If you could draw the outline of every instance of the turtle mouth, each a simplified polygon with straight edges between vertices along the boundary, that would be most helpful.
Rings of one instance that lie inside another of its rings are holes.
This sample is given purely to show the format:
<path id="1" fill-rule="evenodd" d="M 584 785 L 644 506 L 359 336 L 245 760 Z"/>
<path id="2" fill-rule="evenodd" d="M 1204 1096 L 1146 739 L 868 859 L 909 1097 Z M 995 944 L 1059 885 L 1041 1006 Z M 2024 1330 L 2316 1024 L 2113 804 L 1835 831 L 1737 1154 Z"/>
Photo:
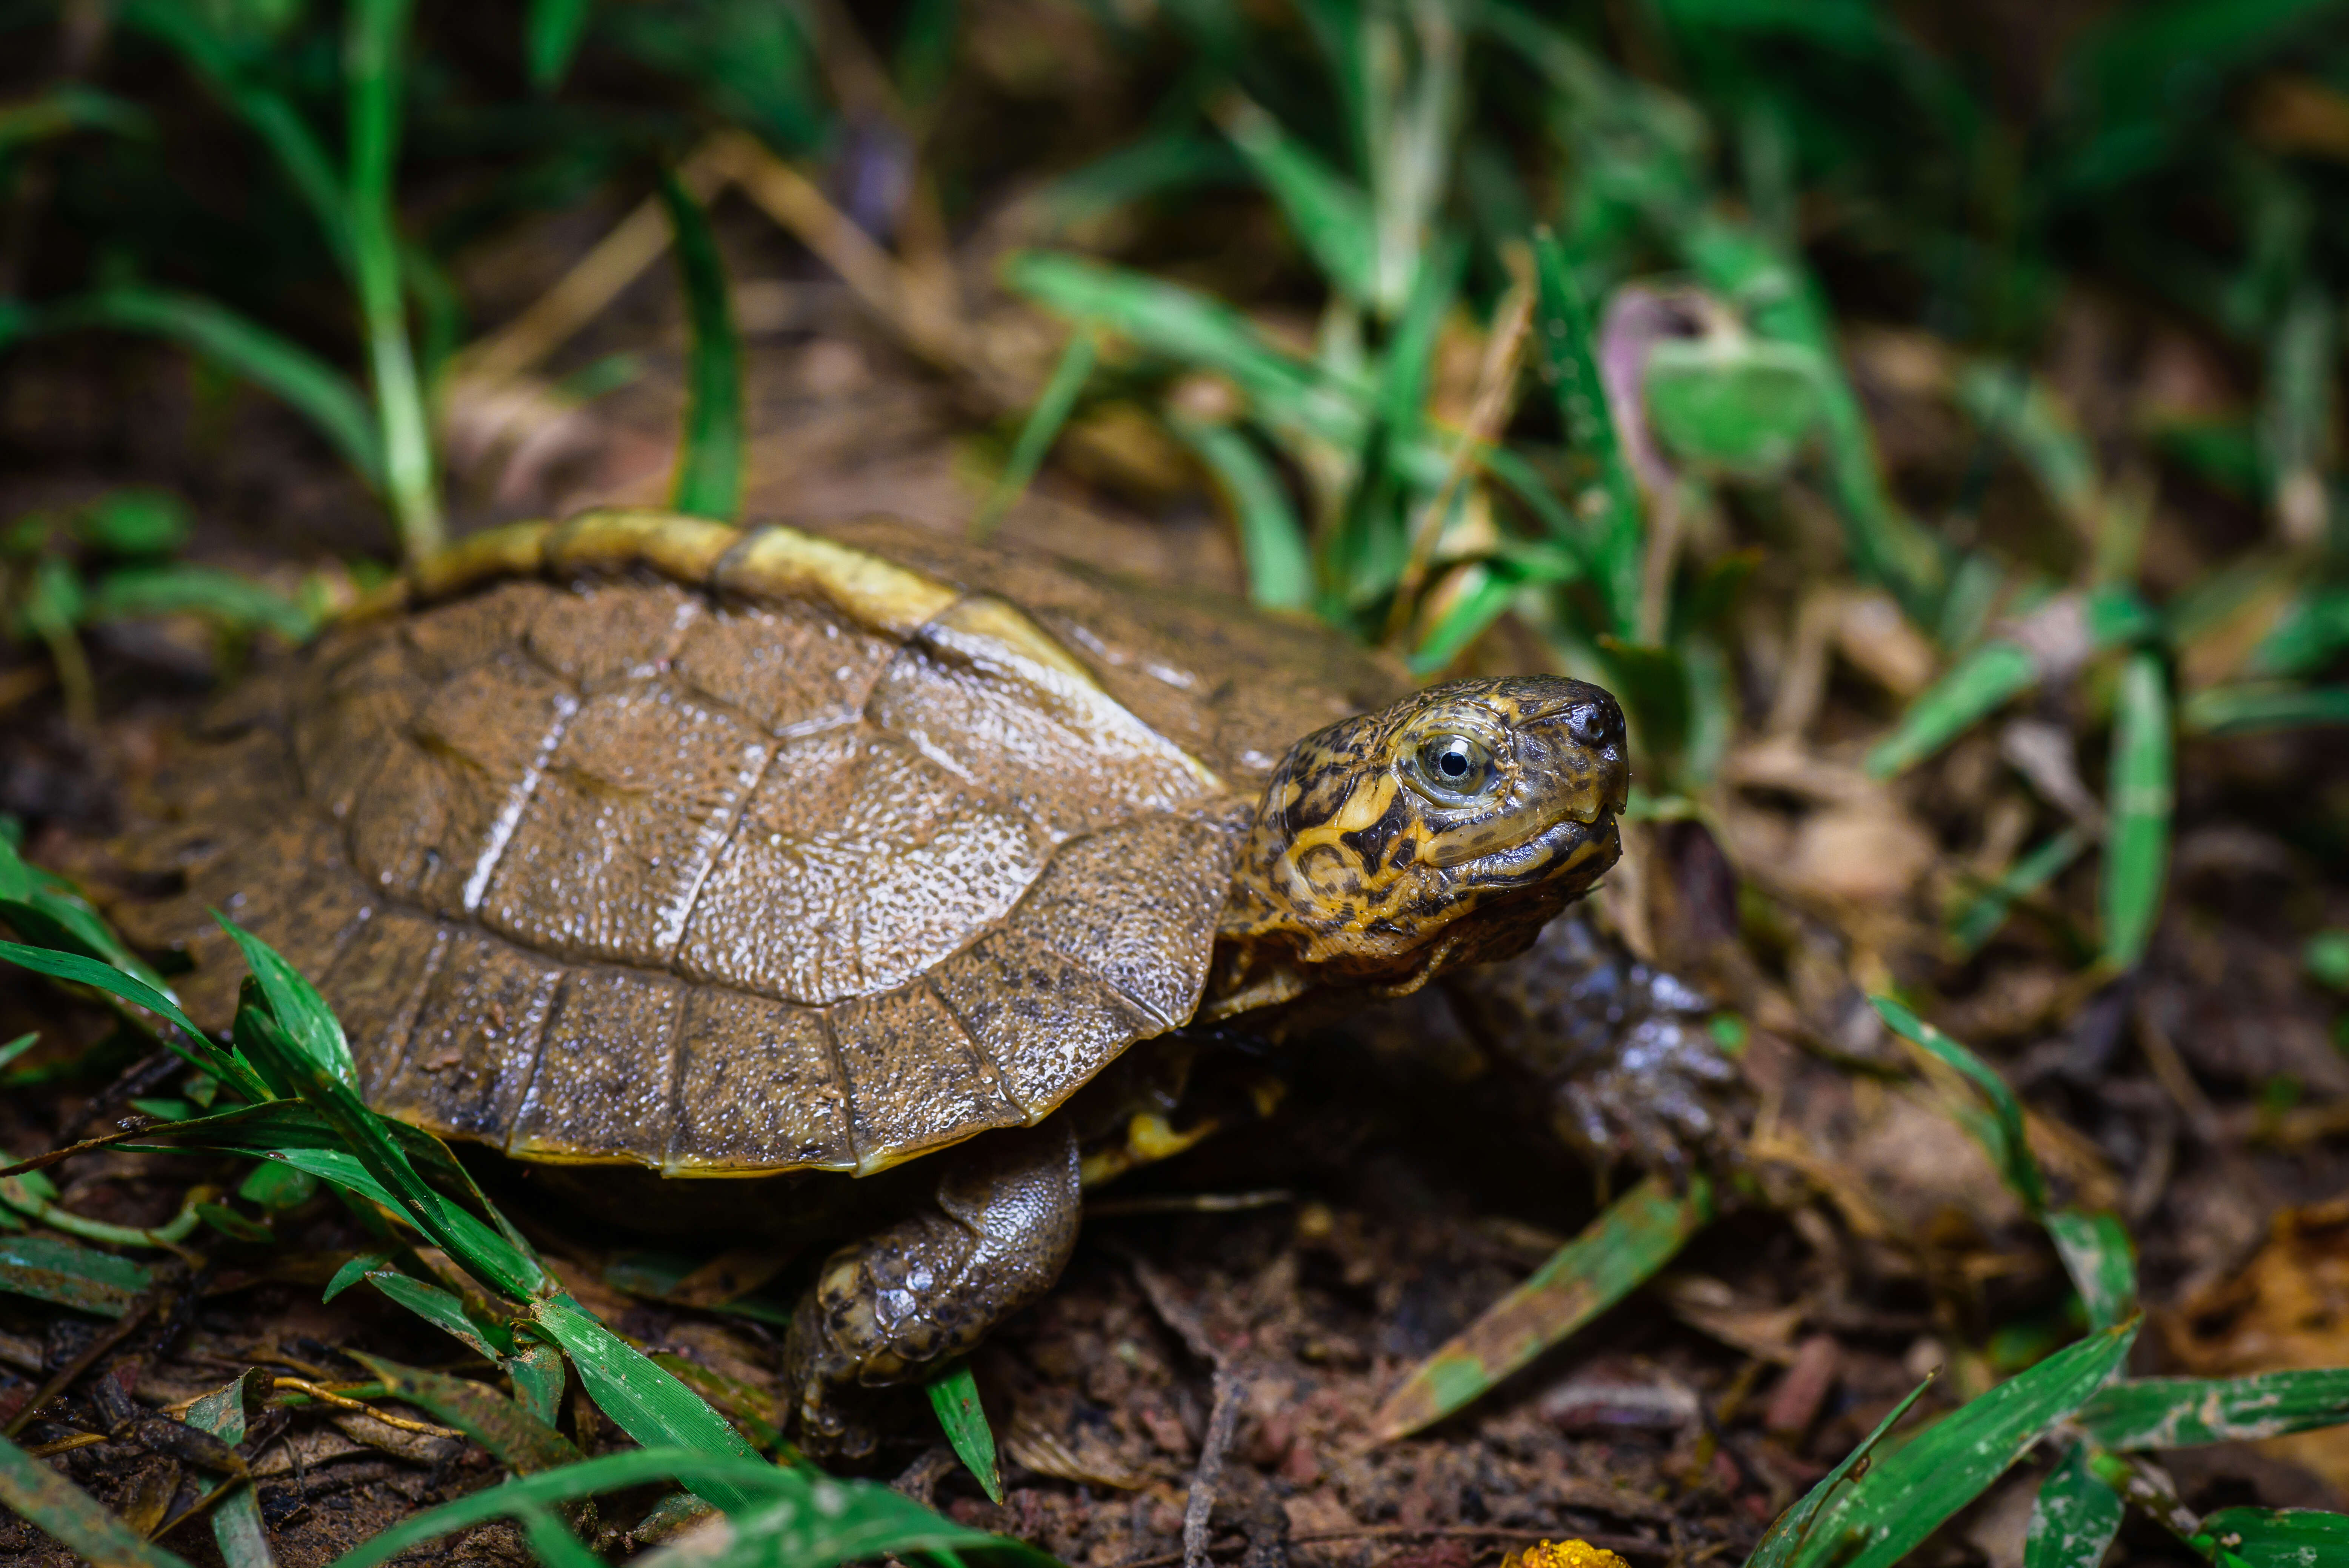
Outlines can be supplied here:
<path id="1" fill-rule="evenodd" d="M 1566 805 L 1547 825 L 1511 846 L 1495 849 L 1479 859 L 1475 880 L 1493 888 L 1522 888 L 1578 879 L 1585 888 L 1616 862 L 1621 848 L 1613 812 L 1600 809 L 1586 815 Z"/>

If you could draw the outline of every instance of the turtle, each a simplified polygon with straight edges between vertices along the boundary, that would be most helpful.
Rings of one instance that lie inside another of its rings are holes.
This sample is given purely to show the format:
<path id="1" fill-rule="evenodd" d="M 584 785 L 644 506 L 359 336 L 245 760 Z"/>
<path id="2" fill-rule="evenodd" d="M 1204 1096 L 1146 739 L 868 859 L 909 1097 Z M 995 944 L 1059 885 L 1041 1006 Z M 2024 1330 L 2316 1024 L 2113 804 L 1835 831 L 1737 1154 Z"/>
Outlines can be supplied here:
<path id="1" fill-rule="evenodd" d="M 817 1456 L 871 1450 L 870 1390 L 926 1378 L 1051 1284 L 1071 1251 L 1081 1208 L 1079 1137 L 1063 1103 L 1140 1042 L 1410 994 L 1447 972 L 1516 954 L 1616 861 L 1630 777 L 1622 710 L 1600 687 L 1554 673 L 1454 680 L 1417 691 L 1404 670 L 1311 624 L 890 519 L 745 526 L 636 508 L 479 532 L 368 597 L 305 650 L 234 688 L 193 724 L 150 784 L 128 859 L 165 879 L 115 912 L 134 941 L 183 952 L 182 1004 L 207 1029 L 231 1022 L 242 965 L 206 911 L 216 909 L 280 950 L 339 1013 L 367 1101 L 384 1114 L 522 1161 L 708 1202 L 744 1228 L 779 1174 L 793 1190 L 895 1172 L 901 1210 L 828 1255 L 795 1309 L 782 1357 L 800 1444 Z"/>

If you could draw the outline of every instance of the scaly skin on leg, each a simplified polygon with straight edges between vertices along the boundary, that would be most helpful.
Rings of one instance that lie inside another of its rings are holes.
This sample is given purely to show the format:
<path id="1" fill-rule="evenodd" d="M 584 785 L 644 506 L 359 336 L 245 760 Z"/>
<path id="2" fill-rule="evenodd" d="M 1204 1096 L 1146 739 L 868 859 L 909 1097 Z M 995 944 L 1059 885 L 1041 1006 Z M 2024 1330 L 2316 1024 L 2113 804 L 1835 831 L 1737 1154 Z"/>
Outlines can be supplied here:
<path id="1" fill-rule="evenodd" d="M 795 1313 L 785 1349 L 785 1378 L 796 1399 L 797 1441 L 811 1455 L 856 1457 L 872 1451 L 875 1434 L 864 1417 L 861 1389 L 918 1382 L 978 1345 L 996 1324 L 1052 1286 L 1073 1249 L 1081 1212 L 1077 1145 L 1066 1118 L 1058 1116 L 1033 1129 L 988 1135 L 937 1159 L 942 1170 L 932 1200 L 913 1215 L 833 1253 Z"/>

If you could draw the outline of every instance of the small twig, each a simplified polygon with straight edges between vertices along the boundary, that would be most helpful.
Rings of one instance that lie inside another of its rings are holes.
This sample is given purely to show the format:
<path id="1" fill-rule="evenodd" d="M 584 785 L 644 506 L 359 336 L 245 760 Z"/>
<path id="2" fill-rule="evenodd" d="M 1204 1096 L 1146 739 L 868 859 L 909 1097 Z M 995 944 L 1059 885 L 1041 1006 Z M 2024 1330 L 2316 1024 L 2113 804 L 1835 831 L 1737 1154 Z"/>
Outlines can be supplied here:
<path id="1" fill-rule="evenodd" d="M 51 1457 L 108 1441 L 109 1434 L 94 1432 L 79 1432 L 71 1437 L 44 1444 L 30 1446 L 24 1450 L 30 1458 L 40 1459 Z"/>
<path id="2" fill-rule="evenodd" d="M 347 1390 L 383 1389 L 381 1383 L 353 1383 L 332 1387 L 305 1377 L 273 1376 L 272 1383 L 274 1390 L 289 1390 L 327 1405 L 362 1414 L 396 1429 L 444 1438 L 462 1438 L 466 1434 L 453 1428 L 388 1414 L 359 1399 L 351 1397 Z M 191 1399 L 163 1407 L 163 1414 L 181 1417 L 198 1400 Z"/>
<path id="3" fill-rule="evenodd" d="M 1212 1514 L 1220 1483 L 1224 1459 L 1234 1438 L 1248 1382 L 1215 1342 L 1195 1307 L 1183 1300 L 1171 1282 L 1140 1256 L 1127 1250 L 1127 1261 L 1154 1312 L 1182 1338 L 1194 1355 L 1214 1366 L 1212 1409 L 1186 1498 L 1183 1529 L 1184 1552 L 1181 1560 L 1187 1568 L 1207 1568 Z"/>

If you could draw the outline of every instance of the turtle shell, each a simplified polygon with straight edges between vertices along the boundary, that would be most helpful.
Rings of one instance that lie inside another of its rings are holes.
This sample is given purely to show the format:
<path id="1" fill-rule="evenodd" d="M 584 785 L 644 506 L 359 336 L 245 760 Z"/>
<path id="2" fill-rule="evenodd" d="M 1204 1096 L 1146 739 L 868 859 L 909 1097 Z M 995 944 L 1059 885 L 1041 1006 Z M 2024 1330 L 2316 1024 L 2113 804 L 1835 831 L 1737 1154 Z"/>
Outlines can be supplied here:
<path id="1" fill-rule="evenodd" d="M 1295 739 L 1399 693 L 1399 674 L 1316 628 L 876 519 L 817 535 L 781 526 L 744 530 L 660 513 L 604 513 L 478 535 L 222 705 L 158 778 L 142 858 L 184 873 L 184 894 L 122 914 L 135 939 L 191 951 L 182 1000 L 206 1027 L 225 1025 L 242 964 L 202 911 L 215 907 L 274 945 L 316 981 L 346 1024 L 367 1100 L 385 1113 L 531 1160 L 640 1164 L 683 1176 L 882 1168 L 987 1129 L 1037 1121 L 1132 1043 L 1185 1023 L 1199 1000 L 1232 865 L 1265 778 Z"/>

